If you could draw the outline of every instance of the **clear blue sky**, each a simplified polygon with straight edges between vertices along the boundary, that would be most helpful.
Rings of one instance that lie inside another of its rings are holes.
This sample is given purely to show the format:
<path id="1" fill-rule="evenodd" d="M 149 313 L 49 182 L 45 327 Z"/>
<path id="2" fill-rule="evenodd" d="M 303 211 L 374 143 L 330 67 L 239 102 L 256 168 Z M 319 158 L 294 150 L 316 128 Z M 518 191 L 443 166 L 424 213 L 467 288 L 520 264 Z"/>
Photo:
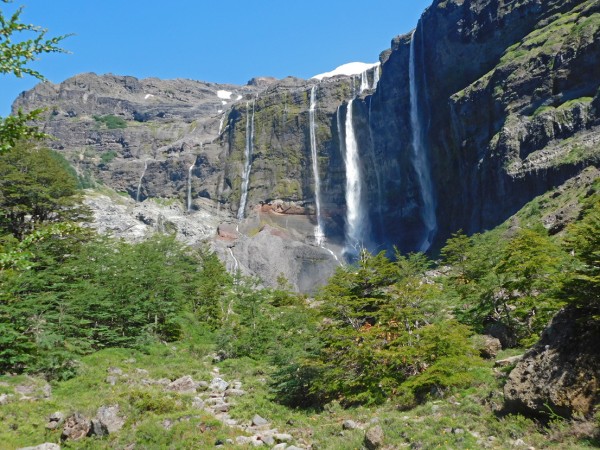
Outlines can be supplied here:
<path id="1" fill-rule="evenodd" d="M 272 76 L 280 78 L 290 75 L 307 78 L 352 61 L 375 62 L 380 52 L 388 48 L 393 37 L 413 29 L 423 11 L 433 0 L 173 0 L 169 2 L 152 0 L 14 0 L 12 4 L 0 3 L 3 12 L 7 14 L 20 5 L 25 6 L 23 21 L 48 28 L 51 36 L 69 33 L 75 33 L 63 43 L 70 55 L 53 54 L 44 56 L 32 66 L 42 72 L 51 82 L 59 82 L 81 72 L 109 73 L 139 77 L 184 78 L 215 82 L 244 84 L 253 76 Z M 0 115 L 8 115 L 13 100 L 22 91 L 34 87 L 35 79 L 17 79 L 12 76 L 0 76 Z"/>

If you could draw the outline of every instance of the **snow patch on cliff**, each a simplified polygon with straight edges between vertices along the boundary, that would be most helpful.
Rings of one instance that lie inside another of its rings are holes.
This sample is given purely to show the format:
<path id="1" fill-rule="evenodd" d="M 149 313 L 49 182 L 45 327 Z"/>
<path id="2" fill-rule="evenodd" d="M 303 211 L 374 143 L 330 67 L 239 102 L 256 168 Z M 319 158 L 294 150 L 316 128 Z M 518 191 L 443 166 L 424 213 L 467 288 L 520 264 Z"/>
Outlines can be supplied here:
<path id="1" fill-rule="evenodd" d="M 351 62 L 338 67 L 332 71 L 316 75 L 311 78 L 316 79 L 320 81 L 325 78 L 328 78 L 339 75 L 345 75 L 347 76 L 358 75 L 378 65 L 380 63 L 373 63 Z"/>

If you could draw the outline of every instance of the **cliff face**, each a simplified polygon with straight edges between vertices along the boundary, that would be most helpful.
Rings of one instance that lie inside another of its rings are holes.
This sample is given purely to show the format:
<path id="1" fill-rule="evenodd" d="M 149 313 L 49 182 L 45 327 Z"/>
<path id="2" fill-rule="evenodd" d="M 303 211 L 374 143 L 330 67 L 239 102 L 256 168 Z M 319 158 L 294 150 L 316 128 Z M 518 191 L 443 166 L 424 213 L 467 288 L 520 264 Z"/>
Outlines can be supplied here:
<path id="1" fill-rule="evenodd" d="M 258 229 L 268 223 L 289 231 L 292 239 L 306 244 L 315 244 L 316 183 L 313 166 L 310 123 L 311 89 L 316 86 L 315 134 L 322 222 L 329 246 L 349 247 L 357 242 L 348 242 L 347 157 L 349 138 L 357 145 L 360 190 L 356 197 L 362 216 L 360 243 L 374 250 L 398 248 L 404 251 L 435 249 L 453 232 L 461 228 L 470 233 L 493 227 L 510 216 L 529 200 L 579 173 L 586 166 L 599 164 L 600 149 L 600 4 L 594 0 L 523 0 L 518 2 L 483 0 L 436 0 L 424 13 L 414 33 L 393 39 L 391 49 L 381 54 L 381 66 L 356 77 L 341 76 L 318 80 L 256 78 L 245 86 L 220 85 L 184 80 L 139 80 L 129 77 L 79 75 L 59 85 L 43 84 L 17 98 L 14 108 L 50 107 L 44 129 L 58 138 L 48 144 L 66 153 L 83 177 L 88 175 L 140 201 L 150 197 L 176 199 L 194 209 L 210 207 L 236 221 L 245 194 L 242 214 Z M 243 177 L 249 174 L 246 191 Z"/>

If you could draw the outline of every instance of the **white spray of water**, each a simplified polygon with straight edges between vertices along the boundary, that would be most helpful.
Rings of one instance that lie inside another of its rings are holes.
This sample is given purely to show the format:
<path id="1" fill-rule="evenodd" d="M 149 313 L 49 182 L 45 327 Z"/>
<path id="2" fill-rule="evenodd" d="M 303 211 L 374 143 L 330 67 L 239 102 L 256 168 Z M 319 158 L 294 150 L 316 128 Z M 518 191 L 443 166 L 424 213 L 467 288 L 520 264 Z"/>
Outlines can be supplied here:
<path id="1" fill-rule="evenodd" d="M 437 223 L 435 213 L 435 205 L 430 172 L 430 168 L 423 139 L 419 110 L 418 99 L 418 93 L 415 54 L 415 34 L 413 31 L 410 47 L 409 74 L 410 98 L 410 116 L 412 131 L 412 161 L 420 188 L 423 204 L 421 210 L 421 214 L 425 229 L 424 236 L 420 246 L 419 251 L 424 252 L 428 250 L 432 243 L 434 235 L 437 229 Z"/>
<path id="2" fill-rule="evenodd" d="M 320 201 L 321 193 L 321 184 L 319 172 L 318 161 L 316 135 L 316 128 L 315 121 L 317 102 L 316 98 L 317 88 L 316 85 L 311 88 L 310 96 L 309 119 L 310 142 L 312 163 L 315 191 L 315 203 L 317 223 L 315 230 L 315 238 L 317 245 L 321 246 L 325 240 L 324 229 L 322 224 L 321 205 Z"/>
<path id="3" fill-rule="evenodd" d="M 195 167 L 197 160 L 197 155 L 192 165 L 188 167 L 190 168 L 188 170 L 187 191 L 187 212 L 190 212 L 192 208 L 192 172 L 194 167 Z"/>
<path id="4" fill-rule="evenodd" d="M 246 113 L 247 117 L 246 126 L 246 135 L 245 158 L 245 165 L 242 177 L 241 194 L 240 203 L 237 216 L 238 220 L 243 220 L 245 216 L 245 212 L 252 162 L 252 157 L 254 137 L 254 121 L 255 103 L 253 100 L 252 105 L 252 110 L 250 114 L 250 104 L 246 102 Z"/>
<path id="5" fill-rule="evenodd" d="M 365 71 L 361 73 L 361 80 L 360 89 L 360 93 L 364 92 L 364 91 L 369 89 L 368 76 L 367 71 Z"/>
<path id="6" fill-rule="evenodd" d="M 346 250 L 355 253 L 358 248 L 364 244 L 365 229 L 367 222 L 364 205 L 362 203 L 362 179 L 360 167 L 360 161 L 357 142 L 353 122 L 353 99 L 348 103 L 345 126 L 345 141 L 346 197 Z"/>
<path id="7" fill-rule="evenodd" d="M 376 64 L 373 70 L 373 79 L 372 90 L 376 90 L 379 82 L 380 80 L 380 74 L 381 64 Z"/>
<path id="8" fill-rule="evenodd" d="M 148 161 L 147 158 L 144 162 L 144 169 L 140 178 L 139 181 L 136 194 L 136 202 L 140 203 L 140 198 L 141 190 L 143 179 L 147 169 Z"/>
<path id="9" fill-rule="evenodd" d="M 236 274 L 238 272 L 239 266 L 239 262 L 237 258 L 235 256 L 231 248 L 232 247 L 228 247 L 228 251 L 233 261 L 233 267 L 229 270 L 234 274 Z"/>
<path id="10" fill-rule="evenodd" d="M 218 134 L 220 135 L 222 133 L 223 129 L 224 121 L 226 116 L 225 112 L 221 117 L 219 125 L 219 130 Z"/>

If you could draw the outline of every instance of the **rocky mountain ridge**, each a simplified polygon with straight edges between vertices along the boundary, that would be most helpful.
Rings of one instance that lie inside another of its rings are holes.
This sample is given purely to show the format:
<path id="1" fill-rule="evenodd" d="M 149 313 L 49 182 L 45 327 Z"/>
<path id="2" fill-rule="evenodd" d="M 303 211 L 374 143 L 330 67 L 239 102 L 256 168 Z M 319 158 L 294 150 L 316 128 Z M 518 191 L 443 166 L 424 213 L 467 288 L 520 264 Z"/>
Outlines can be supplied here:
<path id="1" fill-rule="evenodd" d="M 180 202 L 183 214 L 206 210 L 220 217 L 212 239 L 221 254 L 272 283 L 277 276 L 264 268 L 279 266 L 298 290 L 315 273 L 307 269 L 315 260 L 322 260 L 328 274 L 337 265 L 336 259 L 362 244 L 372 251 L 397 247 L 403 251 L 436 250 L 450 234 L 461 228 L 470 233 L 494 227 L 519 210 L 526 202 L 577 175 L 587 166 L 598 166 L 600 153 L 600 5 L 592 0 L 499 2 L 489 1 L 436 0 L 424 13 L 414 33 L 394 38 L 391 49 L 380 54 L 381 64 L 357 76 L 339 76 L 318 80 L 256 78 L 245 86 L 221 85 L 184 80 L 163 80 L 81 74 L 58 85 L 42 84 L 18 97 L 13 109 L 50 108 L 43 129 L 58 138 L 48 144 L 68 156 L 83 178 L 94 179 L 139 202 L 154 198 Z M 349 138 L 353 139 L 359 159 L 358 197 L 350 199 L 348 165 Z M 316 184 L 312 150 L 317 154 L 316 172 L 321 180 L 320 202 L 325 245 L 319 245 L 316 235 Z M 348 238 L 350 201 L 358 203 L 363 223 L 359 237 Z M 315 125 L 310 124 L 311 92 L 315 88 Z M 311 131 L 315 133 L 316 149 L 311 148 Z M 241 242 L 256 242 L 244 251 Z M 248 167 L 247 190 L 243 181 Z"/>

